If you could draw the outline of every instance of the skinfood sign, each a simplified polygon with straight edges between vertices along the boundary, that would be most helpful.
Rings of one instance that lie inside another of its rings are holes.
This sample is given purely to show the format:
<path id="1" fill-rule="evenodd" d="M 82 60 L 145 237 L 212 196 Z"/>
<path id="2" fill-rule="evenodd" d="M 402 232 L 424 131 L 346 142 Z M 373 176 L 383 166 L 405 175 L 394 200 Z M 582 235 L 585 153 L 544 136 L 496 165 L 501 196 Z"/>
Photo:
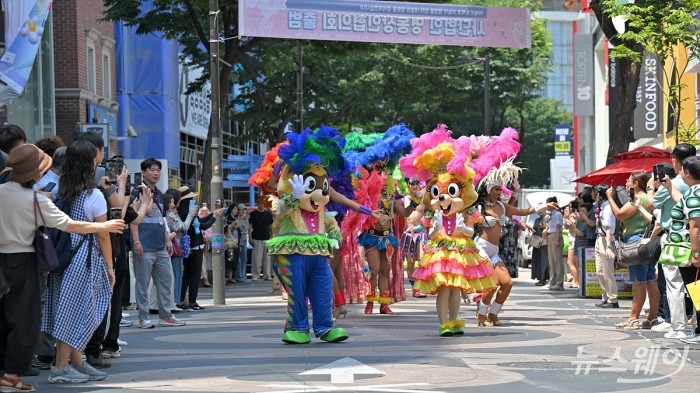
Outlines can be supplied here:
<path id="1" fill-rule="evenodd" d="M 657 56 L 649 53 L 645 52 L 643 56 L 642 67 L 640 74 L 640 80 L 636 94 L 637 106 L 634 113 L 634 138 L 654 138 L 661 133 L 662 117 L 662 107 L 664 99 L 659 82 L 661 80 L 662 66 Z"/>

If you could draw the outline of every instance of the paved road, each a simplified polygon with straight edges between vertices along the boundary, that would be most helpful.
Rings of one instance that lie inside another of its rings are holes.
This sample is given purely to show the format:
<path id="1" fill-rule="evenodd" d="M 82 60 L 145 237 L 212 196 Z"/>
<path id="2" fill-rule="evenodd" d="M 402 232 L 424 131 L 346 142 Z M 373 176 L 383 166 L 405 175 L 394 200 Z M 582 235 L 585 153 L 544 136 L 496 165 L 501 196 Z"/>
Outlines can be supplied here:
<path id="1" fill-rule="evenodd" d="M 621 302 L 620 310 L 594 308 L 595 299 L 578 299 L 573 290 L 553 292 L 534 286 L 532 280 L 516 279 L 513 292 L 502 313 L 503 327 L 477 327 L 474 321 L 474 305 L 463 305 L 462 315 L 467 324 L 464 337 L 439 338 L 433 298 L 414 299 L 392 306 L 395 315 L 363 315 L 363 305 L 350 305 L 348 316 L 337 323 L 348 330 L 351 339 L 343 343 L 329 344 L 315 340 L 309 345 L 293 346 L 280 342 L 286 303 L 278 295 L 267 295 L 271 282 L 260 281 L 234 284 L 227 287 L 227 305 L 178 315 L 188 323 L 185 327 L 159 327 L 151 330 L 123 329 L 122 339 L 128 342 L 121 358 L 114 360 L 107 380 L 80 385 L 49 385 L 46 380 L 47 373 L 25 380 L 45 392 L 282 392 L 464 392 L 485 389 L 489 392 L 616 392 L 631 391 L 698 392 L 700 384 L 700 346 L 684 346 L 680 341 L 664 339 L 663 335 L 646 330 L 627 331 L 614 329 L 614 323 L 624 320 L 629 310 L 629 300 Z M 211 306 L 211 290 L 200 291 L 201 305 Z M 520 276 L 530 277 L 529 270 L 523 269 Z"/>

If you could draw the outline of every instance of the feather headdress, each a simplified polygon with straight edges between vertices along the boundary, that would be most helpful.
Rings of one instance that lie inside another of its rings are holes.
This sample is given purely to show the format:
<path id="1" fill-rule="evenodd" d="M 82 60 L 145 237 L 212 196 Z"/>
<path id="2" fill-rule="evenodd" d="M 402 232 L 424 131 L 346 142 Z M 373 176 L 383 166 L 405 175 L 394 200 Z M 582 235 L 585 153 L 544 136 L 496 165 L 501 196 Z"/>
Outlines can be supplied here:
<path id="1" fill-rule="evenodd" d="M 503 129 L 500 135 L 494 138 L 490 138 L 490 141 L 478 151 L 472 151 L 472 166 L 476 173 L 473 181 L 476 186 L 492 169 L 506 162 L 515 158 L 520 151 L 521 145 L 518 141 L 518 134 L 516 130 L 510 127 Z"/>
<path id="2" fill-rule="evenodd" d="M 510 195 L 510 190 L 506 190 L 505 186 L 509 183 L 518 178 L 519 174 L 521 173 L 522 169 L 513 163 L 513 157 L 495 167 L 492 167 L 489 171 L 477 184 L 477 190 L 485 186 L 487 193 L 495 186 L 501 186 L 506 195 Z"/>
<path id="3" fill-rule="evenodd" d="M 289 143 L 280 147 L 279 152 L 279 156 L 282 161 L 289 166 L 292 172 L 298 174 L 303 174 L 314 164 L 324 167 L 330 178 L 349 172 L 348 164 L 343 157 L 342 152 L 345 141 L 341 133 L 332 127 L 322 126 L 318 130 L 312 131 L 309 127 L 300 134 L 294 133 L 287 133 L 286 138 Z"/>
<path id="4" fill-rule="evenodd" d="M 439 124 L 435 130 L 411 141 L 413 148 L 412 152 L 399 160 L 400 169 L 407 177 L 415 177 L 424 182 L 428 180 L 437 174 L 447 172 L 453 173 L 458 176 L 463 177 L 469 182 L 475 174 L 469 165 L 469 151 L 471 140 L 464 137 L 457 139 L 451 138 L 451 132 L 445 124 Z"/>
<path id="5" fill-rule="evenodd" d="M 274 146 L 273 148 L 267 151 L 261 165 L 251 177 L 248 182 L 249 185 L 256 185 L 267 194 L 274 191 L 268 190 L 267 184 L 273 175 L 275 169 L 279 162 L 279 156 L 278 154 L 279 148 L 287 142 L 283 142 Z"/>
<path id="6" fill-rule="evenodd" d="M 345 151 L 345 157 L 351 167 L 370 165 L 376 162 L 385 160 L 389 162 L 389 167 L 393 167 L 401 156 L 407 153 L 411 149 L 410 140 L 415 137 L 413 132 L 403 124 L 391 126 L 384 134 L 367 134 L 367 135 L 352 133 L 347 136 L 348 141 Z"/>

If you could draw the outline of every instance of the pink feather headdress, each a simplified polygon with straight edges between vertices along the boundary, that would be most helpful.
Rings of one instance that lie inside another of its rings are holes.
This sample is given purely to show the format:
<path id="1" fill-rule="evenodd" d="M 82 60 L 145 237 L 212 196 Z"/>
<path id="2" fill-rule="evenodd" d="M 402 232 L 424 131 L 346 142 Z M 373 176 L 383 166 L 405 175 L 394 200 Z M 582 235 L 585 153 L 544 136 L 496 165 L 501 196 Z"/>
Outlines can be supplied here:
<path id="1" fill-rule="evenodd" d="M 437 173 L 450 172 L 469 179 L 473 176 L 473 172 L 469 165 L 471 139 L 464 137 L 457 139 L 452 138 L 451 132 L 445 124 L 440 124 L 433 131 L 411 140 L 413 151 L 399 160 L 400 170 L 408 177 L 415 177 L 423 182 L 427 181 Z"/>

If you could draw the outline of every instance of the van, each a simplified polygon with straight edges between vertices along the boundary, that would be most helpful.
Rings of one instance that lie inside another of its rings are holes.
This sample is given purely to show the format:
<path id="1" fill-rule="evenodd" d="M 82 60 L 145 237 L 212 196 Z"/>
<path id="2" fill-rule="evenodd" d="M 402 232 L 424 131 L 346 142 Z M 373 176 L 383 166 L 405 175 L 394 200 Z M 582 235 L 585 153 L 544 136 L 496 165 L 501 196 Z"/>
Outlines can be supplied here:
<path id="1" fill-rule="evenodd" d="M 538 189 L 521 189 L 519 193 L 518 208 L 524 208 L 535 207 L 541 203 L 545 203 L 547 198 L 552 197 L 556 197 L 560 207 L 567 206 L 576 195 L 576 191 L 572 190 Z M 518 239 L 516 257 L 518 260 L 518 266 L 526 268 L 530 266 L 532 258 L 532 246 L 526 243 L 531 232 L 528 230 L 522 230 Z M 536 212 L 520 219 L 532 228 L 538 216 Z"/>

